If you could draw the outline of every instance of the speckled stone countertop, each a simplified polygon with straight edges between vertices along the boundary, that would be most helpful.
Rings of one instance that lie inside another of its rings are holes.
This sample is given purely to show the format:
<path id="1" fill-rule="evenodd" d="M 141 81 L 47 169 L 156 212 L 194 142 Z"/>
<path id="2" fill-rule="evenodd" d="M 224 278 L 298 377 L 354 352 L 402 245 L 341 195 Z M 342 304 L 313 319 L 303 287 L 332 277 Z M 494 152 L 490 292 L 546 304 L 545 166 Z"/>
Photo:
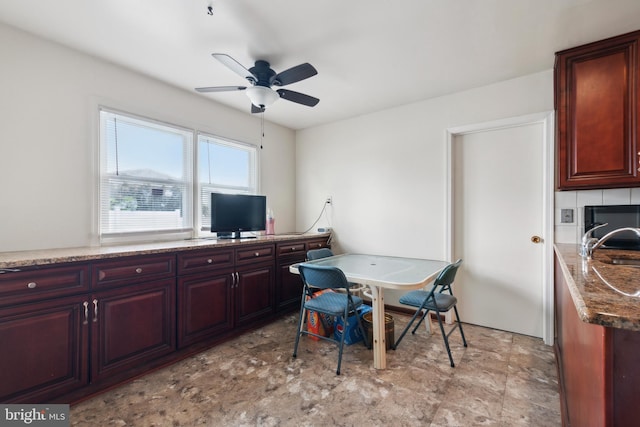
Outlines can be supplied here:
<path id="1" fill-rule="evenodd" d="M 331 237 L 329 233 L 311 233 L 307 234 L 287 234 L 263 236 L 249 239 L 227 239 L 219 240 L 208 238 L 203 238 L 174 241 L 94 247 L 85 247 L 5 252 L 0 252 L 0 268 L 14 268 L 102 259 L 115 258 L 126 256 L 155 254 L 213 248 L 221 248 L 227 246 L 250 245 L 281 242 L 285 242 L 290 240 Z"/>
<path id="2" fill-rule="evenodd" d="M 640 251 L 627 251 L 608 249 L 598 249 L 594 252 L 592 260 L 583 260 L 578 253 L 579 246 L 572 244 L 555 244 L 554 248 L 579 316 L 583 321 L 608 327 L 640 331 Z M 612 259 L 637 260 L 639 266 L 623 265 L 614 265 Z"/>

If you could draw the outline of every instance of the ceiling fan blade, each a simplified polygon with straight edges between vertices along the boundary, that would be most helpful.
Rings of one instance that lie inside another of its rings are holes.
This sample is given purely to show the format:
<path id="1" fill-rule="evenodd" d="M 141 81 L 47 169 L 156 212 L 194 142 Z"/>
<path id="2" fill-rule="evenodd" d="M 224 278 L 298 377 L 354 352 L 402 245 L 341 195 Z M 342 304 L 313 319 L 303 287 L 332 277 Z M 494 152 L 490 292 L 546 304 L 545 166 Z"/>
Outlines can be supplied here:
<path id="1" fill-rule="evenodd" d="M 318 74 L 317 70 L 309 63 L 305 63 L 291 68 L 279 73 L 272 78 L 271 84 L 278 86 L 283 86 L 297 82 L 308 78 Z"/>
<path id="2" fill-rule="evenodd" d="M 256 76 L 248 70 L 242 65 L 230 56 L 226 54 L 213 53 L 212 56 L 237 74 L 253 83 L 257 82 L 258 80 L 257 76 Z"/>
<path id="3" fill-rule="evenodd" d="M 261 113 L 265 111 L 265 108 L 263 107 L 258 107 L 253 104 L 251 104 L 251 113 Z"/>
<path id="4" fill-rule="evenodd" d="M 293 91 L 285 89 L 278 89 L 277 92 L 280 96 L 283 99 L 304 105 L 312 107 L 318 104 L 319 99 L 308 95 Z"/>
<path id="5" fill-rule="evenodd" d="M 204 93 L 213 92 L 217 92 L 236 91 L 248 89 L 246 87 L 242 86 L 220 86 L 218 87 L 202 87 L 196 88 L 194 89 L 198 92 Z"/>

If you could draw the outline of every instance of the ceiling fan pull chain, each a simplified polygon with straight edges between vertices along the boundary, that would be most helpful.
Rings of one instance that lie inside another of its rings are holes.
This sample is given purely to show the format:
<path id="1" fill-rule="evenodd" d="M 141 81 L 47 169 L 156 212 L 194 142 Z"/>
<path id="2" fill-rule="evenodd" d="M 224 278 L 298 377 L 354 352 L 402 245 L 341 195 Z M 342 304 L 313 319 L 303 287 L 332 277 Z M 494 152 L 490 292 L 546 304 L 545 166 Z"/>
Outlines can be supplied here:
<path id="1" fill-rule="evenodd" d="M 263 149 L 264 131 L 264 115 L 265 111 L 263 108 L 261 116 L 261 143 L 260 148 Z"/>

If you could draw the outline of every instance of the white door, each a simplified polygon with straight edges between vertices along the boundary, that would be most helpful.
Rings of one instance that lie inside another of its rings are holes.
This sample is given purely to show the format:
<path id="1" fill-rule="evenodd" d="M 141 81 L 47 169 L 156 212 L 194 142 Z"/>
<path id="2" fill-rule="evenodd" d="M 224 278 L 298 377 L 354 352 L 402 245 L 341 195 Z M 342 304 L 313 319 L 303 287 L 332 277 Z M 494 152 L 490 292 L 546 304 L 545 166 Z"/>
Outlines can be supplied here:
<path id="1" fill-rule="evenodd" d="M 544 241 L 534 244 L 535 236 L 544 237 L 545 181 L 544 177 L 545 135 L 545 123 L 537 122 L 510 127 L 496 128 L 454 135 L 451 146 L 452 152 L 453 254 L 455 259 L 462 258 L 463 264 L 457 275 L 454 290 L 459 300 L 458 307 L 463 322 L 539 337 L 543 337 L 543 277 Z"/>

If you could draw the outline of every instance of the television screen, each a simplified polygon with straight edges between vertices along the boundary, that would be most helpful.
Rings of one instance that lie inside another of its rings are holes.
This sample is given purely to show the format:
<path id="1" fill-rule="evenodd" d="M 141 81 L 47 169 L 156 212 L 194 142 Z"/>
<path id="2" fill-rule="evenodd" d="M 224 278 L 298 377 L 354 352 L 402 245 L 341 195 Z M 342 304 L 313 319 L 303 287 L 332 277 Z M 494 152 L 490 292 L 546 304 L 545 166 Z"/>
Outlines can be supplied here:
<path id="1" fill-rule="evenodd" d="M 605 224 L 609 224 L 605 227 L 599 228 L 593 232 L 593 237 L 600 239 L 606 234 L 616 229 L 626 227 L 632 227 L 636 228 L 640 227 L 640 205 L 607 205 L 603 206 L 584 206 L 584 230 L 585 232 L 598 225 Z M 640 243 L 636 234 L 630 231 L 626 231 L 612 237 L 606 241 L 603 247 L 608 248 L 640 250 Z"/>
<path id="2" fill-rule="evenodd" d="M 211 231 L 218 233 L 218 237 L 223 238 L 240 238 L 240 233 L 244 231 L 261 231 L 266 229 L 266 196 L 258 195 L 211 193 Z"/>

